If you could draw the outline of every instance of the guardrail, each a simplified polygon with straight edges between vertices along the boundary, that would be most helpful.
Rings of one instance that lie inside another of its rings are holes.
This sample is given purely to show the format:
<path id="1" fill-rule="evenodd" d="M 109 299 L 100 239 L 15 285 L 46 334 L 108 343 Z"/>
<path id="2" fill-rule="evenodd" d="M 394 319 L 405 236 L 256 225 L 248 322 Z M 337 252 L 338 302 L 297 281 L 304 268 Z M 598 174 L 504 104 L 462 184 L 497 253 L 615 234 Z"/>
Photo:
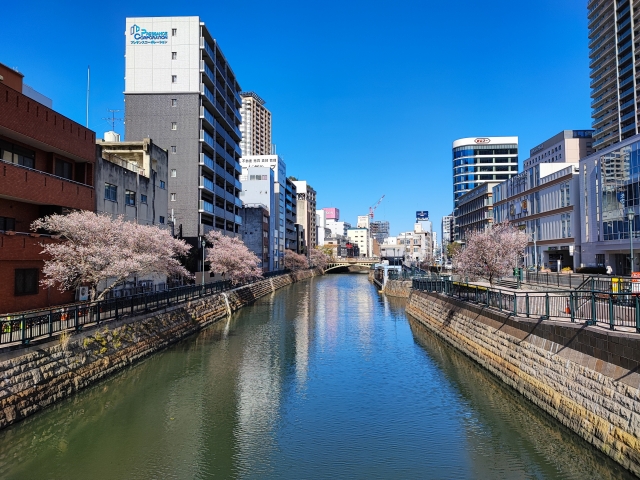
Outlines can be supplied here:
<path id="1" fill-rule="evenodd" d="M 572 322 L 583 322 L 588 325 L 605 325 L 612 330 L 618 327 L 632 327 L 640 334 L 640 294 L 600 292 L 596 291 L 538 292 L 529 292 L 519 293 L 447 280 L 414 279 L 412 285 L 414 290 L 440 293 L 445 295 L 499 310 L 517 316 L 545 320 L 552 319 L 568 320 Z"/>
<path id="2" fill-rule="evenodd" d="M 46 338 L 67 330 L 81 330 L 84 326 L 99 325 L 105 322 L 136 314 L 149 312 L 191 300 L 245 285 L 253 282 L 242 284 L 233 284 L 230 280 L 199 285 L 189 285 L 156 292 L 148 292 L 120 298 L 114 298 L 92 302 L 83 302 L 58 306 L 51 308 L 0 315 L 0 347 L 21 344 L 25 345 L 36 339 Z M 264 273 L 259 280 L 288 273 L 289 269 Z"/>
<path id="3" fill-rule="evenodd" d="M 522 278 L 522 284 L 540 285 L 561 288 L 565 287 L 567 288 L 581 290 L 593 290 L 601 292 L 620 293 L 631 293 L 633 281 L 630 277 L 614 276 L 591 274 L 583 274 L 567 273 L 561 274 L 550 272 L 532 272 L 524 271 Z M 502 277 L 505 280 L 517 281 L 517 276 Z"/>

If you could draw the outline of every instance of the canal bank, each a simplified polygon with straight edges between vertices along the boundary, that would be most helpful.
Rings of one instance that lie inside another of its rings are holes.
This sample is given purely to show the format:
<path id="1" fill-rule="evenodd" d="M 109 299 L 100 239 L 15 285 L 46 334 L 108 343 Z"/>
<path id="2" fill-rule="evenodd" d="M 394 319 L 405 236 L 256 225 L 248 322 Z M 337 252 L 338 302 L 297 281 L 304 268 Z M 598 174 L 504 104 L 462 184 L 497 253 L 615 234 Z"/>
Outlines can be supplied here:
<path id="1" fill-rule="evenodd" d="M 145 480 L 151 478 L 352 478 L 524 479 L 624 480 L 632 476 L 616 463 L 567 430 L 478 365 L 405 314 L 406 299 L 381 296 L 363 275 L 325 275 L 294 283 L 260 299 L 190 337 L 0 432 L 0 478 L 8 480 L 40 478 L 72 480 Z"/>
<path id="2" fill-rule="evenodd" d="M 128 318 L 122 321 L 109 322 L 70 336 L 65 335 L 44 344 L 0 354 L 0 429 L 19 421 L 52 404 L 124 368 L 197 332 L 261 297 L 293 283 L 321 274 L 321 270 L 313 269 L 273 277 L 226 292 L 196 299 L 147 314 Z"/>
<path id="3" fill-rule="evenodd" d="M 518 318 L 477 305 L 433 293 L 411 291 L 406 311 L 434 334 L 468 356 L 550 415 L 598 449 L 640 477 L 640 376 L 637 371 L 640 354 L 640 340 L 637 335 L 567 323 Z"/>

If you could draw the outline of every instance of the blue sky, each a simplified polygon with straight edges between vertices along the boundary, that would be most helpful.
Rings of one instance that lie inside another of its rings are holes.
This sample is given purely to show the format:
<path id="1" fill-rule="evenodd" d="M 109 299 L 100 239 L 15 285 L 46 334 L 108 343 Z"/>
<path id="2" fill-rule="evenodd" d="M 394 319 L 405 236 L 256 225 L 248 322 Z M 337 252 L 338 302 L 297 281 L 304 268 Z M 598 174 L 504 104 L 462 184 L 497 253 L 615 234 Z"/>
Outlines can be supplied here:
<path id="1" fill-rule="evenodd" d="M 452 210 L 451 144 L 454 139 L 470 136 L 520 136 L 520 163 L 527 158 L 529 149 L 564 129 L 590 128 L 586 0 L 539 0 L 535 2 L 462 0 L 455 2 L 430 1 L 290 1 L 158 2 L 10 2 L 2 7 L 5 20 L 0 41 L 0 62 L 19 69 L 25 76 L 25 83 L 53 99 L 55 109 L 84 125 L 87 64 L 92 66 L 89 127 L 100 135 L 110 128 L 107 109 L 120 109 L 124 118 L 124 33 L 126 16 L 199 15 L 218 41 L 244 90 L 253 90 L 265 99 L 273 117 L 273 140 L 287 164 L 287 173 L 309 181 L 318 193 L 318 204 L 340 208 L 342 219 L 353 222 L 385 193 L 385 198 L 376 211 L 376 219 L 390 221 L 392 234 L 412 229 L 415 210 L 427 210 L 439 233 L 441 217 Z"/>

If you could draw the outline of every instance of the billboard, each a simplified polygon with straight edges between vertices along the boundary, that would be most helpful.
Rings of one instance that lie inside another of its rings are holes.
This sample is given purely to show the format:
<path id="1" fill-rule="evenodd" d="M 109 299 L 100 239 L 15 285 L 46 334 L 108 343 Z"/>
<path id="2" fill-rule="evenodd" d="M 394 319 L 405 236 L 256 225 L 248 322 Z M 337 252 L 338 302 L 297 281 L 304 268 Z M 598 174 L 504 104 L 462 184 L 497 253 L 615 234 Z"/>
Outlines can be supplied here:
<path id="1" fill-rule="evenodd" d="M 416 219 L 419 220 L 428 220 L 429 218 L 429 212 L 427 211 L 416 211 Z"/>
<path id="2" fill-rule="evenodd" d="M 323 209 L 326 213 L 326 219 L 332 219 L 336 221 L 339 221 L 339 208 L 335 208 L 331 207 L 333 208 L 323 208 Z"/>

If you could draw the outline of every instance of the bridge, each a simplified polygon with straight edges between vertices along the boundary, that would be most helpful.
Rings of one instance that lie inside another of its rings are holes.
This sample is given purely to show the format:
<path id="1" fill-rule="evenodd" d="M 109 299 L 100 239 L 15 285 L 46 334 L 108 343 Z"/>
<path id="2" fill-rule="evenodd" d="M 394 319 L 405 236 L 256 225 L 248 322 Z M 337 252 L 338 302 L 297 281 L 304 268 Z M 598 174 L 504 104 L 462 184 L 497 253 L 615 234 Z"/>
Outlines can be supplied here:
<path id="1" fill-rule="evenodd" d="M 372 257 L 368 258 L 361 257 L 359 258 L 345 258 L 335 259 L 329 262 L 324 270 L 325 273 L 330 270 L 340 268 L 355 266 L 370 267 L 376 263 L 380 263 L 380 259 L 376 257 Z"/>

